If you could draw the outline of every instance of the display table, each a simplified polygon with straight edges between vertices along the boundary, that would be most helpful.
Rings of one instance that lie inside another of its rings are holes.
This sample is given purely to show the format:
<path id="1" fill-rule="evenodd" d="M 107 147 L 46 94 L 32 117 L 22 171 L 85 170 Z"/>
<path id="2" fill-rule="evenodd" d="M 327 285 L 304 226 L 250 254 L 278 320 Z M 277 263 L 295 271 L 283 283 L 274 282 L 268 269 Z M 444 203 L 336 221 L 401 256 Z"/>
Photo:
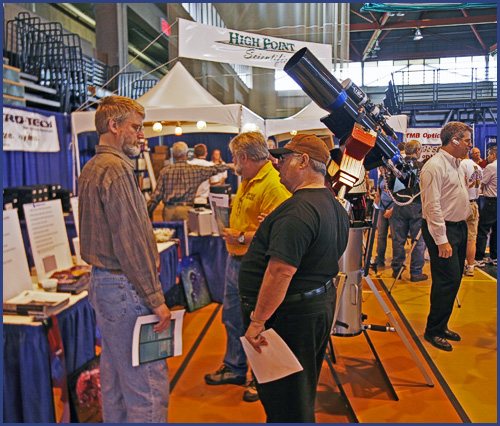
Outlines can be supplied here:
<path id="1" fill-rule="evenodd" d="M 45 328 L 41 322 L 35 322 L 29 317 L 10 315 L 3 315 L 3 423 L 55 423 L 55 416 L 51 377 L 50 353 L 48 340 L 45 332 Z M 87 292 L 83 291 L 80 295 L 71 296 L 70 305 L 63 311 L 56 315 L 63 345 L 66 374 L 68 376 L 95 356 L 95 317 L 94 312 L 88 302 Z"/>
<path id="2" fill-rule="evenodd" d="M 180 241 L 181 254 L 184 258 L 186 255 L 186 229 L 185 221 L 171 221 L 167 222 L 152 222 L 153 229 L 162 228 L 167 228 L 175 230 L 174 238 Z"/>
<path id="3" fill-rule="evenodd" d="M 223 302 L 224 287 L 226 263 L 228 254 L 225 243 L 221 236 L 197 236 L 189 235 L 189 247 L 190 255 L 199 255 L 201 259 L 202 264 L 210 293 L 213 301 L 219 303 Z"/>

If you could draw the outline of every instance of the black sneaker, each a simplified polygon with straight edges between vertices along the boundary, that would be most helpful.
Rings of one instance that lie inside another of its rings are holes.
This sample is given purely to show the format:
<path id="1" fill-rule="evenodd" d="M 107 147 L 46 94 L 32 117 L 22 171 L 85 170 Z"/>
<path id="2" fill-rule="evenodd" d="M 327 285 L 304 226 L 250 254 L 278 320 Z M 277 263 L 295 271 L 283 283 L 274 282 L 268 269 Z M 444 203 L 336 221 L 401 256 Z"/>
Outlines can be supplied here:
<path id="1" fill-rule="evenodd" d="M 206 374 L 205 376 L 205 380 L 208 385 L 213 385 L 232 384 L 241 385 L 246 382 L 246 376 L 238 376 L 232 372 L 229 367 L 224 364 L 214 373 Z"/>
<path id="2" fill-rule="evenodd" d="M 257 391 L 256 386 L 255 380 L 251 380 L 246 383 L 246 388 L 243 396 L 243 400 L 247 402 L 254 402 L 259 400 L 259 396 Z"/>

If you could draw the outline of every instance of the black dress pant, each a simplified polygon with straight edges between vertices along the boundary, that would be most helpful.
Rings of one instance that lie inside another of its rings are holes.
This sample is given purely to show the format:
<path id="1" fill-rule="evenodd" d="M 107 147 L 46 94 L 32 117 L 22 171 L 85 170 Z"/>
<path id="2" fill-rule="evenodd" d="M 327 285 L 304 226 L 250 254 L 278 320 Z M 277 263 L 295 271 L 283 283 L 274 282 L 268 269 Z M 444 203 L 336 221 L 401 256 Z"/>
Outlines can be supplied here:
<path id="1" fill-rule="evenodd" d="M 475 260 L 483 260 L 487 244 L 488 234 L 491 229 L 490 244 L 490 259 L 497 259 L 497 197 L 485 197 L 484 205 L 480 212 L 477 237 Z"/>
<path id="2" fill-rule="evenodd" d="M 300 301 L 281 305 L 266 323 L 266 328 L 273 328 L 277 333 L 287 344 L 295 355 L 302 366 L 303 370 L 278 380 L 262 384 L 256 383 L 258 394 L 267 416 L 267 423 L 315 423 L 315 405 L 317 385 L 327 346 L 330 337 L 336 298 L 336 293 L 332 285 L 327 293 Z M 253 305 L 242 303 L 242 312 L 244 328 L 248 329 L 250 312 L 254 309 Z"/>
<path id="3" fill-rule="evenodd" d="M 448 322 L 453 310 L 454 303 L 461 283 L 466 258 L 467 238 L 468 233 L 467 226 L 465 221 L 457 222 L 446 222 L 446 234 L 453 251 L 451 257 L 447 258 L 439 257 L 439 250 L 433 238 L 429 232 L 426 220 L 422 220 L 422 235 L 428 248 L 430 259 L 432 282 L 430 298 L 430 312 L 427 321 L 425 333 L 431 336 L 443 336 L 445 331 L 448 327 Z"/>

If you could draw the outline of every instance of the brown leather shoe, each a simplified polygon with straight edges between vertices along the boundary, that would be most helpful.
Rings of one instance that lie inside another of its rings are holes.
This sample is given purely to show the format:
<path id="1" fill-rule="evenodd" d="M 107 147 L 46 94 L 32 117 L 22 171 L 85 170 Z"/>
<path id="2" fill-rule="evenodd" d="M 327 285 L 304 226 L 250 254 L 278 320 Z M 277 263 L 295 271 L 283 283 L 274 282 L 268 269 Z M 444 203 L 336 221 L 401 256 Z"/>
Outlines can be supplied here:
<path id="1" fill-rule="evenodd" d="M 435 347 L 441 350 L 446 351 L 452 351 L 453 349 L 452 345 L 448 342 L 445 338 L 437 336 L 431 336 L 427 334 L 424 334 L 424 339 L 430 343 Z"/>
<path id="2" fill-rule="evenodd" d="M 428 279 L 428 275 L 424 274 L 423 274 L 419 276 L 411 276 L 410 281 L 413 282 L 417 282 L 424 281 Z"/>

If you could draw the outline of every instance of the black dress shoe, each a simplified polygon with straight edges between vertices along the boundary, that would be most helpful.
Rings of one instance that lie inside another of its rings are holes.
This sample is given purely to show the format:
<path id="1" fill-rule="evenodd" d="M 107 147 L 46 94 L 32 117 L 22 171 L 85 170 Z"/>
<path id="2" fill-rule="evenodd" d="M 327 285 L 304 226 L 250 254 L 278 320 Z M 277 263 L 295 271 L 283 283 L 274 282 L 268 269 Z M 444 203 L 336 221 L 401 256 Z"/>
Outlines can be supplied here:
<path id="1" fill-rule="evenodd" d="M 430 343 L 435 347 L 441 350 L 448 351 L 452 351 L 453 349 L 452 345 L 448 342 L 445 338 L 437 336 L 431 336 L 427 334 L 424 334 L 424 339 Z"/>
<path id="2" fill-rule="evenodd" d="M 455 341 L 461 341 L 461 337 L 459 334 L 448 329 L 444 332 L 444 333 L 443 337 L 448 340 Z"/>

